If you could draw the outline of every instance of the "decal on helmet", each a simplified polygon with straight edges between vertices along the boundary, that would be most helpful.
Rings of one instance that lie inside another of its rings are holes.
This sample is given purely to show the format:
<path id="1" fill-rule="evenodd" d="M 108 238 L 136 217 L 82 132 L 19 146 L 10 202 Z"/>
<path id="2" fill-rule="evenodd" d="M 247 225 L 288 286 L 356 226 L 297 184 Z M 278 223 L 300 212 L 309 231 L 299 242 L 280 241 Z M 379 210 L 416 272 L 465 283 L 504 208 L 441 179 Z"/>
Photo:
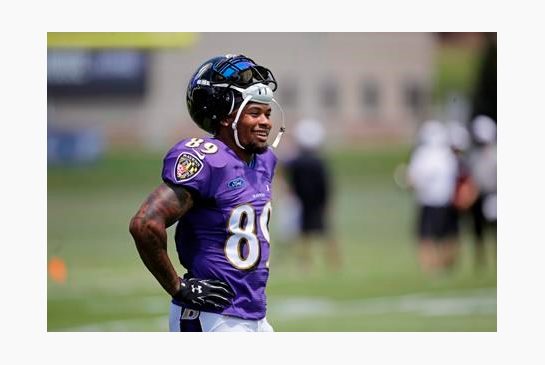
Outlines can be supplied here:
<path id="1" fill-rule="evenodd" d="M 195 76 L 192 78 L 196 79 L 199 79 L 204 73 L 206 71 L 212 66 L 212 63 L 207 63 L 201 67 L 197 72 Z"/>
<path id="2" fill-rule="evenodd" d="M 203 168 L 203 162 L 191 153 L 186 152 L 182 152 L 178 157 L 175 167 L 174 175 L 177 182 L 184 182 L 190 180 L 200 173 Z"/>

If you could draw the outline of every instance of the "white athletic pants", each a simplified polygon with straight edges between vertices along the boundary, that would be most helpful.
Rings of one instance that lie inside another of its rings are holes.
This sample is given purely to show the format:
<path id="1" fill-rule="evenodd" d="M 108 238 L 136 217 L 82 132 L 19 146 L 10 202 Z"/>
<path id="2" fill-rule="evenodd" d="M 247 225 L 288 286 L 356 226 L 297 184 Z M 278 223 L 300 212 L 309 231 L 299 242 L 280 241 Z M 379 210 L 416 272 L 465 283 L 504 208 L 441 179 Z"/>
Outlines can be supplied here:
<path id="1" fill-rule="evenodd" d="M 266 318 L 259 320 L 245 320 L 240 318 L 213 313 L 192 310 L 187 308 L 183 308 L 171 302 L 170 308 L 169 329 L 172 332 L 274 332 L 272 326 L 267 322 Z"/>

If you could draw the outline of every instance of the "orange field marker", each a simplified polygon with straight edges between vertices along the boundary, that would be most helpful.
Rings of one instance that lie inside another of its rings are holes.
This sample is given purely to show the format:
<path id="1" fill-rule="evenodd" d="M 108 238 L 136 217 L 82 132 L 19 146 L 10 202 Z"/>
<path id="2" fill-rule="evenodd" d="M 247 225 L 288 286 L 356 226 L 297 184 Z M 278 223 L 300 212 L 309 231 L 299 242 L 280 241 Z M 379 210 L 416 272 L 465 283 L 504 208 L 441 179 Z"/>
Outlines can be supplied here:
<path id="1" fill-rule="evenodd" d="M 48 271 L 49 275 L 55 282 L 60 283 L 65 283 L 67 276 L 67 269 L 64 260 L 58 257 L 53 257 L 49 260 L 48 267 Z"/>

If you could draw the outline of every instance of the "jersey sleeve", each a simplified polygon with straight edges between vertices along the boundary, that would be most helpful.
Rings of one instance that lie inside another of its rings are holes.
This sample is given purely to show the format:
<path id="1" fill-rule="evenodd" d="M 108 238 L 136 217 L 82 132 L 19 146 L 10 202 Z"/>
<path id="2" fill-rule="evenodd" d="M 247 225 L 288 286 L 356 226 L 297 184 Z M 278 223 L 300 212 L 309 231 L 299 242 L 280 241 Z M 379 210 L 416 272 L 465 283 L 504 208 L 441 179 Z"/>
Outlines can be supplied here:
<path id="1" fill-rule="evenodd" d="M 162 179 L 166 184 L 171 185 L 182 186 L 196 193 L 201 197 L 206 198 L 210 196 L 210 189 L 211 167 L 207 164 L 206 159 L 199 158 L 199 153 L 191 148 L 187 147 L 184 140 L 180 142 L 167 152 L 163 162 Z"/>

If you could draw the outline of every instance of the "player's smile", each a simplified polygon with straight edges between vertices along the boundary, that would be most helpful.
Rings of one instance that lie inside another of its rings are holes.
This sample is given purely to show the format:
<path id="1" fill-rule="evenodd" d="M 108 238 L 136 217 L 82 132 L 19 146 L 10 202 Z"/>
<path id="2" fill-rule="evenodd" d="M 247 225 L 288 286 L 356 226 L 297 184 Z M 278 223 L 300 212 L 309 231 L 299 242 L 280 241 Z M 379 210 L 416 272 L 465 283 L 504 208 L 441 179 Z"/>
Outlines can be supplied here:
<path id="1" fill-rule="evenodd" d="M 251 132 L 256 136 L 257 136 L 258 141 L 265 143 L 267 142 L 268 137 L 270 130 L 271 129 L 266 129 L 268 130 L 258 130 Z"/>

